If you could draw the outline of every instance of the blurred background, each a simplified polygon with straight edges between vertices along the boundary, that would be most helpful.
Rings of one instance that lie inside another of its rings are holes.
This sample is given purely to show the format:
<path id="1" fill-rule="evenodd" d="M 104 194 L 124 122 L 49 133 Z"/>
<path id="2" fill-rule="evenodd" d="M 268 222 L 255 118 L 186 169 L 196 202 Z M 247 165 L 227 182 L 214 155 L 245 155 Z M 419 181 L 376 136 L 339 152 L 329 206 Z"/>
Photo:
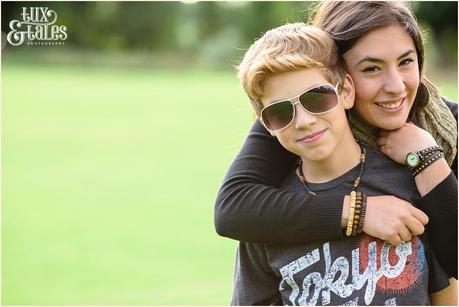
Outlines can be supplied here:
<path id="1" fill-rule="evenodd" d="M 213 207 L 216 194 L 227 168 L 240 147 L 254 119 L 249 103 L 235 75 L 234 67 L 252 42 L 270 28 L 286 23 L 306 20 L 311 2 L 33 2 L 33 7 L 47 7 L 57 13 L 56 25 L 66 25 L 68 37 L 64 45 L 23 45 L 15 47 L 5 42 L 1 55 L 2 143 L 2 305 L 226 305 L 230 301 L 236 242 L 216 235 L 213 224 Z M 410 2 L 425 33 L 427 52 L 427 74 L 449 99 L 457 101 L 457 2 L 436 2 Z M 22 7 L 32 7 L 32 2 L 1 2 L 3 43 L 11 20 L 21 20 Z"/>

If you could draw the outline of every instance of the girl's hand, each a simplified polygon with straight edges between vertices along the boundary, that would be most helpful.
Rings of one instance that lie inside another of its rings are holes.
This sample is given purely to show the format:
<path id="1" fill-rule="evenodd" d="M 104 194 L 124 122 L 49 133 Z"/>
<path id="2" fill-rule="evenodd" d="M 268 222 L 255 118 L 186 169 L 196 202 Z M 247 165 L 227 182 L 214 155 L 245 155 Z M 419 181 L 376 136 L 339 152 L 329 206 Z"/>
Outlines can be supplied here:
<path id="1" fill-rule="evenodd" d="M 410 203 L 394 196 L 386 195 L 381 196 L 367 196 L 367 206 L 363 228 L 363 232 L 373 237 L 388 241 L 393 245 L 397 246 L 403 241 L 407 242 L 411 240 L 411 237 L 423 234 L 425 230 L 425 226 L 429 220 L 428 216 L 423 212 L 415 207 Z M 341 226 L 344 229 L 347 225 L 350 202 L 350 196 L 346 195 L 343 202 L 343 208 Z"/>
<path id="2" fill-rule="evenodd" d="M 423 212 L 407 202 L 394 196 L 389 196 L 375 196 L 367 198 L 367 206 L 364 223 L 363 231 L 368 234 L 374 237 L 389 241 L 393 245 L 398 246 L 402 241 L 409 242 L 412 236 L 421 235 L 425 230 L 424 226 L 428 223 L 428 216 Z"/>
<path id="3" fill-rule="evenodd" d="M 429 132 L 418 127 L 412 123 L 406 123 L 401 128 L 391 131 L 381 130 L 377 143 L 380 147 L 381 152 L 393 160 L 401 164 L 405 164 L 405 160 L 408 153 L 424 149 L 431 146 L 437 145 L 435 139 L 431 136 Z"/>
<path id="4" fill-rule="evenodd" d="M 450 284 L 448 287 L 438 292 L 432 293 L 430 295 L 432 305 L 443 306 L 458 306 L 458 284 L 456 279 L 452 278 L 449 279 Z"/>

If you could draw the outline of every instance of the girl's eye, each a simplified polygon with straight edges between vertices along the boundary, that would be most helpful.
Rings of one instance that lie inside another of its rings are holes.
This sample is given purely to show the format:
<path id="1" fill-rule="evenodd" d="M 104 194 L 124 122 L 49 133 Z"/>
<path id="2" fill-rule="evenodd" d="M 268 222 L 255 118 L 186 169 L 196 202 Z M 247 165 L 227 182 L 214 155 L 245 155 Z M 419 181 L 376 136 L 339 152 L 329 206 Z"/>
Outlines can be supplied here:
<path id="1" fill-rule="evenodd" d="M 365 67 L 362 71 L 365 73 L 368 73 L 366 72 L 370 73 L 375 72 L 380 70 L 379 67 L 375 66 L 371 66 L 366 68 Z"/>
<path id="2" fill-rule="evenodd" d="M 414 62 L 414 60 L 409 58 L 407 59 L 405 59 L 400 62 L 400 65 L 407 65 L 413 62 Z"/>

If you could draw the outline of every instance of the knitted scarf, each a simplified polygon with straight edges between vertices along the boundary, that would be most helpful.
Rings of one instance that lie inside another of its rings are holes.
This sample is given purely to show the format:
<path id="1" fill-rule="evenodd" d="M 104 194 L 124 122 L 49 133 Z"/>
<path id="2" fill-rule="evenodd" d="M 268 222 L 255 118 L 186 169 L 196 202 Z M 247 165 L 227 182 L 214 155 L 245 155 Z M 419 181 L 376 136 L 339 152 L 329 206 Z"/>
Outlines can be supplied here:
<path id="1" fill-rule="evenodd" d="M 454 160 L 457 154 L 457 124 L 455 119 L 448 107 L 443 101 L 437 102 L 430 100 L 424 109 L 416 112 L 413 121 L 418 126 L 431 134 L 439 145 L 443 147 L 446 160 L 450 166 Z M 368 146 L 377 148 L 377 144 L 376 141 L 379 135 L 379 129 L 372 126 L 365 121 L 352 109 L 349 113 L 349 121 L 355 138 L 360 140 Z"/>

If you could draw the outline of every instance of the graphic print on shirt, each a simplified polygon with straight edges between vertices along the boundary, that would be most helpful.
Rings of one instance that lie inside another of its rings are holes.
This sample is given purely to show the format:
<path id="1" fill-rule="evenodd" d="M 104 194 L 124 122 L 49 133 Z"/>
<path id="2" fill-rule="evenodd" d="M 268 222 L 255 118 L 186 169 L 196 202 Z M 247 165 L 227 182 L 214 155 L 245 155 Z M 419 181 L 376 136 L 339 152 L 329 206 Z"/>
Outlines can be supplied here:
<path id="1" fill-rule="evenodd" d="M 426 261 L 422 261 L 425 257 L 424 249 L 422 243 L 419 239 L 414 239 L 410 240 L 412 252 L 407 258 L 407 263 L 401 275 L 396 278 L 390 278 L 383 276 L 377 283 L 377 288 L 385 293 L 400 294 L 404 294 L 411 289 L 419 285 L 421 281 L 421 272 L 425 271 L 427 265 Z M 360 271 L 364 270 L 368 264 L 368 251 L 367 245 L 375 239 L 367 235 L 362 238 L 359 245 L 360 253 Z M 398 258 L 395 247 L 389 250 L 388 260 L 390 264 L 395 264 Z M 384 242 L 380 240 L 376 240 L 377 245 L 376 250 L 380 250 Z M 381 254 L 378 253 L 376 262 L 380 263 Z"/>
<path id="2" fill-rule="evenodd" d="M 290 291 L 289 300 L 292 305 L 329 305 L 332 301 L 332 295 L 346 300 L 344 305 L 371 304 L 375 296 L 376 292 L 386 298 L 385 305 L 395 305 L 395 295 L 408 292 L 420 283 L 422 274 L 427 268 L 423 244 L 416 236 L 409 242 L 403 242 L 398 246 L 393 246 L 380 240 L 367 235 L 363 235 L 356 248 L 344 255 L 340 255 L 332 260 L 330 249 L 334 247 L 328 241 L 322 245 L 322 258 L 319 248 L 314 249 L 303 256 L 283 266 L 279 270 L 282 277 L 279 287 L 279 291 Z M 322 271 L 314 271 L 318 267 L 323 267 Z"/>

